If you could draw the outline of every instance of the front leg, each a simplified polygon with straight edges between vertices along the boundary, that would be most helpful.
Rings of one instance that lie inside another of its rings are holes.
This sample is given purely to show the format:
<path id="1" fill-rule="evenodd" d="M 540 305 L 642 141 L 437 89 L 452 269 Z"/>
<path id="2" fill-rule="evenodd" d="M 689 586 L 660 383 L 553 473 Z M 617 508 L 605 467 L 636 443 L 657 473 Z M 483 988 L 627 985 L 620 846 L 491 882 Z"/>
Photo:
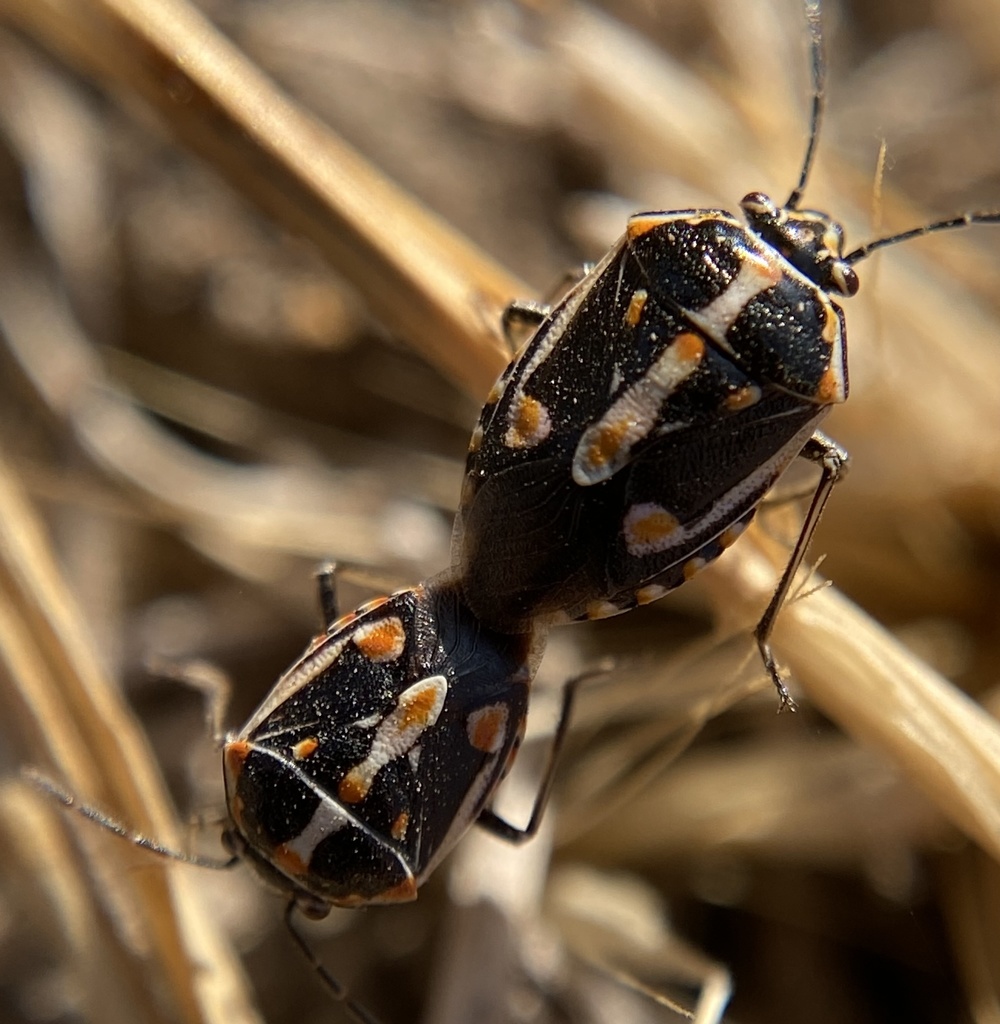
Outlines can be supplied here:
<path id="1" fill-rule="evenodd" d="M 816 431 L 804 446 L 800 456 L 821 466 L 821 474 L 797 540 L 774 593 L 755 630 L 755 636 L 765 668 L 778 692 L 779 698 L 779 712 L 786 709 L 794 711 L 796 706 L 780 676 L 769 642 L 779 612 L 788 594 L 795 576 L 803 560 L 830 494 L 849 466 L 850 456 L 845 450 L 820 431 Z"/>
<path id="2" fill-rule="evenodd" d="M 551 312 L 551 306 L 530 300 L 517 299 L 510 302 L 501 316 L 501 330 L 512 355 L 517 351 L 527 334 L 536 330 Z"/>
<path id="3" fill-rule="evenodd" d="M 489 808 L 484 809 L 477 820 L 478 824 L 498 837 L 514 844 L 520 844 L 533 837 L 539 829 L 551 791 L 561 750 L 567 735 L 577 690 L 585 680 L 608 673 L 608 665 L 603 664 L 582 673 L 566 682 L 563 693 L 563 701 L 558 722 L 555 729 L 545 769 L 540 782 L 530 817 L 526 826 L 518 827 L 502 818 Z"/>
<path id="4" fill-rule="evenodd" d="M 338 570 L 337 564 L 331 561 L 323 564 L 316 569 L 316 577 L 319 602 L 324 628 L 327 632 L 339 618 L 339 604 L 336 591 L 336 577 Z"/>

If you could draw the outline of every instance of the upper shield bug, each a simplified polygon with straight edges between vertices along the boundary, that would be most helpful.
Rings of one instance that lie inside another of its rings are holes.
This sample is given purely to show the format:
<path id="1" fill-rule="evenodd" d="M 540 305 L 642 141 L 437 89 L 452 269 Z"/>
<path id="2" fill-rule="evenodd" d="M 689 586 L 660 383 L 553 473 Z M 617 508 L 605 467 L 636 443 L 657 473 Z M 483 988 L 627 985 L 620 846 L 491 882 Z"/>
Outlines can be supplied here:
<path id="1" fill-rule="evenodd" d="M 468 605 L 485 621 L 506 631 L 524 628 L 538 617 L 581 619 L 606 617 L 655 600 L 691 577 L 735 541 L 772 485 L 797 456 L 820 464 L 821 475 L 788 564 L 754 635 L 783 706 L 792 706 L 767 641 L 831 490 L 848 463 L 847 453 L 817 429 L 822 418 L 849 395 L 844 315 L 836 299 L 855 295 L 859 282 L 853 266 L 879 248 L 948 228 L 1000 220 L 998 212 L 969 213 L 878 240 L 844 254 L 842 227 L 824 213 L 799 208 L 815 153 L 824 101 L 824 66 L 818 1 L 806 4 L 811 40 L 813 103 L 808 144 L 797 185 L 783 206 L 755 191 L 741 201 L 742 220 L 720 209 L 636 213 L 609 252 L 551 310 L 515 305 L 507 313 L 538 322 L 536 332 L 493 387 L 473 435 L 454 544 Z"/>

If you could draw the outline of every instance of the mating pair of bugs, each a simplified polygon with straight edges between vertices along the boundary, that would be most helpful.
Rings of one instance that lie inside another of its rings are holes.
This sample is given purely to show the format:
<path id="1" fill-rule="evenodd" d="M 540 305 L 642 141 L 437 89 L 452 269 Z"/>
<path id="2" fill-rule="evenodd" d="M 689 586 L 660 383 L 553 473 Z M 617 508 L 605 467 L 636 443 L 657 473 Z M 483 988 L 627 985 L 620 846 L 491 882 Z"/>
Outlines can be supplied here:
<path id="1" fill-rule="evenodd" d="M 518 829 L 490 811 L 491 797 L 516 753 L 524 729 L 530 685 L 549 626 L 557 621 L 606 617 L 655 600 L 683 583 L 735 541 L 776 479 L 797 456 L 819 464 L 820 474 L 800 534 L 755 636 L 782 706 L 792 705 L 767 642 L 828 496 L 847 463 L 847 454 L 817 429 L 822 418 L 848 395 L 844 314 L 834 297 L 851 297 L 859 286 L 854 266 L 879 248 L 935 231 L 1000 220 L 1000 212 L 970 213 L 883 238 L 844 254 L 841 227 L 824 214 L 799 208 L 813 160 L 822 112 L 824 71 L 818 2 L 807 2 L 814 89 L 809 140 L 798 183 L 783 206 L 755 192 L 741 201 L 742 220 L 718 209 L 641 213 L 631 217 L 619 242 L 551 309 L 513 305 L 507 318 L 534 321 L 538 328 L 490 393 L 472 438 L 455 537 L 455 566 L 440 576 L 339 617 L 332 571 L 319 577 L 326 627 L 224 748 L 224 774 L 230 821 L 225 844 L 287 896 L 289 909 L 320 918 L 332 907 L 407 901 L 473 822 L 513 841 L 532 835 L 540 820 L 571 706 L 573 687 L 568 685 L 551 758 L 527 827 Z M 356 1019 L 368 1020 L 365 1010 L 346 1000 Z"/>

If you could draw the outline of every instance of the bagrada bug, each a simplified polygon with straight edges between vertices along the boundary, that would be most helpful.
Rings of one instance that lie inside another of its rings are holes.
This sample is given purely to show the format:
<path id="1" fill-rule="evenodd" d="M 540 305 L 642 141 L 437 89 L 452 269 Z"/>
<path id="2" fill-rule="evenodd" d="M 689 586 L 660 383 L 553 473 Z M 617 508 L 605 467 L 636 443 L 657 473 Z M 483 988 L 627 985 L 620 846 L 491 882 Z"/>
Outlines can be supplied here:
<path id="1" fill-rule="evenodd" d="M 225 782 L 231 820 L 227 843 L 310 917 L 324 916 L 331 907 L 413 900 L 423 879 L 477 819 L 508 839 L 535 831 L 531 822 L 523 834 L 484 809 L 515 754 L 523 734 L 529 686 L 544 638 L 531 632 L 508 636 L 491 630 L 471 615 L 454 580 L 449 575 L 371 602 L 340 619 L 333 618 L 300 659 L 289 668 L 248 722 L 228 738 L 224 750 Z M 543 783 L 533 819 L 536 824 L 548 789 Z M 322 577 L 326 608 L 331 612 L 329 577 Z"/>
<path id="2" fill-rule="evenodd" d="M 880 239 L 844 255 L 842 227 L 823 212 L 799 209 L 816 147 L 825 94 L 819 2 L 808 2 L 814 91 L 809 140 L 798 183 L 782 207 L 758 192 L 741 201 L 744 222 L 723 210 L 653 211 L 631 216 L 623 236 L 553 309 L 514 305 L 507 313 L 537 322 L 537 330 L 492 389 L 472 438 L 454 545 L 466 596 L 476 615 L 502 630 L 522 629 L 541 616 L 552 620 L 601 619 L 653 601 L 683 583 L 734 543 L 782 472 L 798 456 L 821 465 L 821 475 L 793 551 L 755 635 L 766 668 L 783 707 L 793 707 L 767 641 L 829 495 L 848 462 L 847 453 L 816 428 L 828 412 L 849 394 L 844 316 L 833 296 L 851 297 L 859 287 L 853 266 L 878 248 L 949 228 L 1000 220 L 998 212 L 971 213 Z"/>
<path id="3" fill-rule="evenodd" d="M 331 992 L 359 1023 L 370 1024 L 375 1020 L 329 973 L 294 927 L 292 912 L 319 920 L 333 908 L 406 902 L 415 899 L 421 883 L 475 822 L 508 842 L 522 842 L 536 833 L 541 821 L 580 676 L 565 685 L 561 712 L 528 822 L 521 828 L 499 817 L 488 805 L 516 755 L 524 734 L 530 686 L 546 640 L 543 623 L 513 634 L 495 631 L 471 614 L 455 573 L 448 572 L 338 617 L 333 567 L 319 573 L 319 592 L 326 628 L 285 672 L 247 722 L 225 738 L 223 764 L 229 822 L 221 838 L 232 859 L 222 862 L 172 851 L 88 807 L 42 776 L 29 777 L 66 805 L 157 854 L 215 869 L 246 861 L 267 884 L 287 898 L 286 924 L 296 943 Z"/>
<path id="4" fill-rule="evenodd" d="M 512 841 L 532 834 L 540 821 L 574 691 L 568 684 L 550 760 L 528 826 L 518 830 L 489 811 L 489 801 L 516 752 L 527 712 L 528 690 L 550 620 L 604 617 L 652 601 L 689 578 L 733 543 L 785 467 L 799 455 L 822 465 L 821 477 L 791 557 L 755 635 L 783 703 L 790 703 L 768 648 L 768 636 L 846 456 L 816 425 L 848 392 L 843 313 L 830 294 L 849 297 L 858 289 L 853 266 L 876 249 L 931 232 L 1000 218 L 998 213 L 971 213 L 875 241 L 844 255 L 841 228 L 823 213 L 798 209 L 818 138 L 823 91 L 818 3 L 807 3 L 812 34 L 814 100 L 809 142 L 798 184 L 783 207 L 753 192 L 741 204 L 746 223 L 719 209 L 644 213 L 631 217 L 623 237 L 540 323 L 533 337 L 493 389 L 473 436 L 456 533 L 456 567 L 449 573 L 337 618 L 330 574 L 320 577 L 327 626 L 224 748 L 224 773 L 230 818 L 226 844 L 305 915 L 319 918 L 332 907 L 406 901 L 468 828 L 477 821 Z M 370 1019 L 361 1007 L 345 1001 L 356 1020 Z M 338 999 L 345 993 L 324 973 Z"/>

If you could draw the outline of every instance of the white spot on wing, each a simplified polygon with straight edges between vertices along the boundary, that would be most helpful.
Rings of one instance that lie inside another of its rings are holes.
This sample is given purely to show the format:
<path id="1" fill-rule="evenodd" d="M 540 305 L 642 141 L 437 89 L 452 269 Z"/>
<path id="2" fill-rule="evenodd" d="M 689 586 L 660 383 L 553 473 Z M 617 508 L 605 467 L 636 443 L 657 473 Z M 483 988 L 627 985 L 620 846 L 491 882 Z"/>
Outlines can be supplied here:
<path id="1" fill-rule="evenodd" d="M 628 511 L 623 520 L 623 528 L 627 549 L 632 556 L 642 557 L 661 552 L 677 544 L 678 534 L 690 536 L 689 532 L 682 529 L 677 517 L 658 504 L 650 502 L 634 504 Z"/>
<path id="2" fill-rule="evenodd" d="M 467 732 L 470 744 L 474 748 L 486 753 L 493 754 L 500 750 L 506 738 L 509 714 L 506 706 L 501 703 L 480 708 L 470 714 L 467 723 Z"/>
<path id="3" fill-rule="evenodd" d="M 505 446 L 520 449 L 534 447 L 547 439 L 551 432 L 551 421 L 548 411 L 541 402 L 521 391 L 514 396 L 508 410 L 508 428 L 504 437 Z"/>
<path id="4" fill-rule="evenodd" d="M 382 663 L 396 660 L 405 650 L 406 636 L 401 619 L 397 616 L 386 616 L 364 623 L 356 628 L 350 637 L 360 652 L 373 662 Z"/>

